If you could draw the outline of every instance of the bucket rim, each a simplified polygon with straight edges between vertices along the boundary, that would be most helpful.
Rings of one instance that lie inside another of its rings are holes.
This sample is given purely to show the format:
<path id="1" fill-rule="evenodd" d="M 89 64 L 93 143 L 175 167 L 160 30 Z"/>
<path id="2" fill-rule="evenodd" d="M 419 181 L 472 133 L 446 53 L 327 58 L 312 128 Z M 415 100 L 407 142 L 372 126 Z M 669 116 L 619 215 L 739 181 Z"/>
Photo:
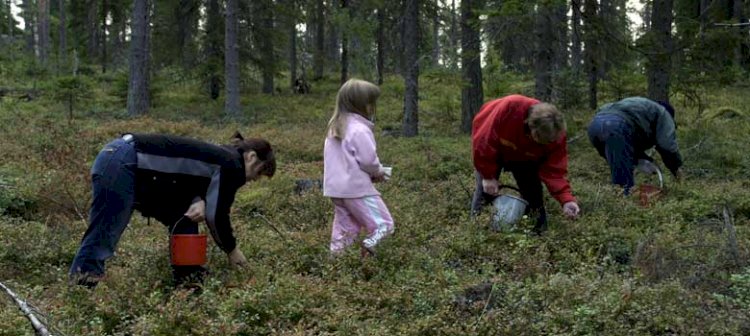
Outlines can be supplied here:
<path id="1" fill-rule="evenodd" d="M 520 201 L 524 204 L 528 206 L 529 202 L 519 197 L 511 195 L 504 194 L 497 197 L 499 198 L 506 197 Z"/>

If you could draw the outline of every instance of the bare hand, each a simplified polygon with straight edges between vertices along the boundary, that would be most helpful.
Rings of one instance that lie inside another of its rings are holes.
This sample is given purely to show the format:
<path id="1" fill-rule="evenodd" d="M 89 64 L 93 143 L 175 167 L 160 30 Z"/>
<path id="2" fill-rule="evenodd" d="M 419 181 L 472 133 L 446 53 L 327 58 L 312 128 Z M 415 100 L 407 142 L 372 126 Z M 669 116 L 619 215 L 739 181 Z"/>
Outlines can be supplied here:
<path id="1" fill-rule="evenodd" d="M 205 201 L 201 200 L 200 201 L 193 203 L 188 209 L 184 216 L 189 218 L 192 221 L 197 223 L 203 221 L 205 218 Z"/>
<path id="2" fill-rule="evenodd" d="M 243 268 L 247 265 L 247 261 L 244 255 L 238 247 L 236 247 L 233 251 L 229 253 L 228 257 L 231 265 L 236 268 Z"/>
<path id="3" fill-rule="evenodd" d="M 563 205 L 563 212 L 566 217 L 570 219 L 575 219 L 579 216 L 580 212 L 580 208 L 576 202 L 568 202 Z"/>
<path id="4" fill-rule="evenodd" d="M 375 174 L 371 176 L 371 181 L 375 183 L 377 183 L 387 181 L 388 178 L 384 171 L 382 169 Z"/>
<path id="5" fill-rule="evenodd" d="M 483 179 L 482 181 L 482 185 L 484 193 L 491 195 L 497 195 L 499 191 L 498 181 L 495 179 Z"/>

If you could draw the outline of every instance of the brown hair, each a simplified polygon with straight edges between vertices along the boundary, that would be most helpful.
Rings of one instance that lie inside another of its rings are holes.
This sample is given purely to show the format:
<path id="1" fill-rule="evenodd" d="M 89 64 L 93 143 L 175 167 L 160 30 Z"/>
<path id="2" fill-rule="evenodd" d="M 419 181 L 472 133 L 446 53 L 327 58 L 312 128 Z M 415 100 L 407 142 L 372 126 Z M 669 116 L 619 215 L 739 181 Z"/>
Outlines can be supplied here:
<path id="1" fill-rule="evenodd" d="M 538 103 L 530 107 L 526 123 L 536 139 L 548 143 L 556 141 L 566 129 L 566 125 L 562 114 L 554 105 L 547 103 Z"/>
<path id="2" fill-rule="evenodd" d="M 354 113 L 361 115 L 369 119 L 375 112 L 375 104 L 381 92 L 378 86 L 367 81 L 356 79 L 350 79 L 342 85 L 337 94 L 336 99 L 336 105 L 333 114 L 328 124 L 328 134 L 340 140 L 345 131 L 345 112 Z M 372 107 L 371 111 L 368 110 L 368 106 Z"/>
<path id="3" fill-rule="evenodd" d="M 231 145 L 244 153 L 245 152 L 254 151 L 259 159 L 263 164 L 263 169 L 259 174 L 271 177 L 275 174 L 276 166 L 275 155 L 270 143 L 266 140 L 261 138 L 251 138 L 245 139 L 237 130 L 231 139 Z"/>

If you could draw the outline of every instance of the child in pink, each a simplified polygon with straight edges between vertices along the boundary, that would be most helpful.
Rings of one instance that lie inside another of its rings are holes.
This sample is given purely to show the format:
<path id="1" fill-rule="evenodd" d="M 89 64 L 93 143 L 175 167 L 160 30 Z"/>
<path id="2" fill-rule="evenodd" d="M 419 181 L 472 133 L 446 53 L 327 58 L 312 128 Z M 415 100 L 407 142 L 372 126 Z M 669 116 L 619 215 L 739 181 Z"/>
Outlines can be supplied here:
<path id="1" fill-rule="evenodd" d="M 394 232 L 394 224 L 388 209 L 372 183 L 386 180 L 385 171 L 377 156 L 376 145 L 372 129 L 374 125 L 370 120 L 375 112 L 375 103 L 380 94 L 380 90 L 376 85 L 362 80 L 350 79 L 339 89 L 335 110 L 328 126 L 328 132 L 324 147 L 324 169 L 323 190 L 324 196 L 332 198 L 334 206 L 334 215 L 330 249 L 332 254 L 339 254 L 348 246 L 353 244 L 364 229 L 366 236 L 361 244 L 364 251 L 374 255 L 374 248 L 383 238 Z"/>

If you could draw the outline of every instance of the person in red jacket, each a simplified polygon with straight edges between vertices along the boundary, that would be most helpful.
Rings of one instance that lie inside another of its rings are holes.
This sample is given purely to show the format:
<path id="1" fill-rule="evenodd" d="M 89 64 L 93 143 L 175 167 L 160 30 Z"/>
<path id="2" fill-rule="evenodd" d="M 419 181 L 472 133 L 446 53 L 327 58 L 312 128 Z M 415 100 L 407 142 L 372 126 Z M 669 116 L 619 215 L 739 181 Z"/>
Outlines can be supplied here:
<path id="1" fill-rule="evenodd" d="M 537 215 L 537 221 L 533 231 L 539 235 L 547 229 L 547 218 L 543 203 L 542 182 L 545 184 L 550 194 L 562 205 L 564 214 L 569 218 L 576 218 L 580 210 L 567 179 L 567 155 L 565 125 L 563 117 L 559 110 L 553 105 L 520 95 L 510 95 L 484 104 L 473 120 L 472 139 L 472 147 L 473 161 L 476 172 L 477 187 L 472 200 L 472 215 L 477 214 L 483 205 L 490 203 L 499 193 L 498 177 L 503 170 L 510 171 L 514 176 L 522 197 L 529 203 L 528 212 Z"/>

